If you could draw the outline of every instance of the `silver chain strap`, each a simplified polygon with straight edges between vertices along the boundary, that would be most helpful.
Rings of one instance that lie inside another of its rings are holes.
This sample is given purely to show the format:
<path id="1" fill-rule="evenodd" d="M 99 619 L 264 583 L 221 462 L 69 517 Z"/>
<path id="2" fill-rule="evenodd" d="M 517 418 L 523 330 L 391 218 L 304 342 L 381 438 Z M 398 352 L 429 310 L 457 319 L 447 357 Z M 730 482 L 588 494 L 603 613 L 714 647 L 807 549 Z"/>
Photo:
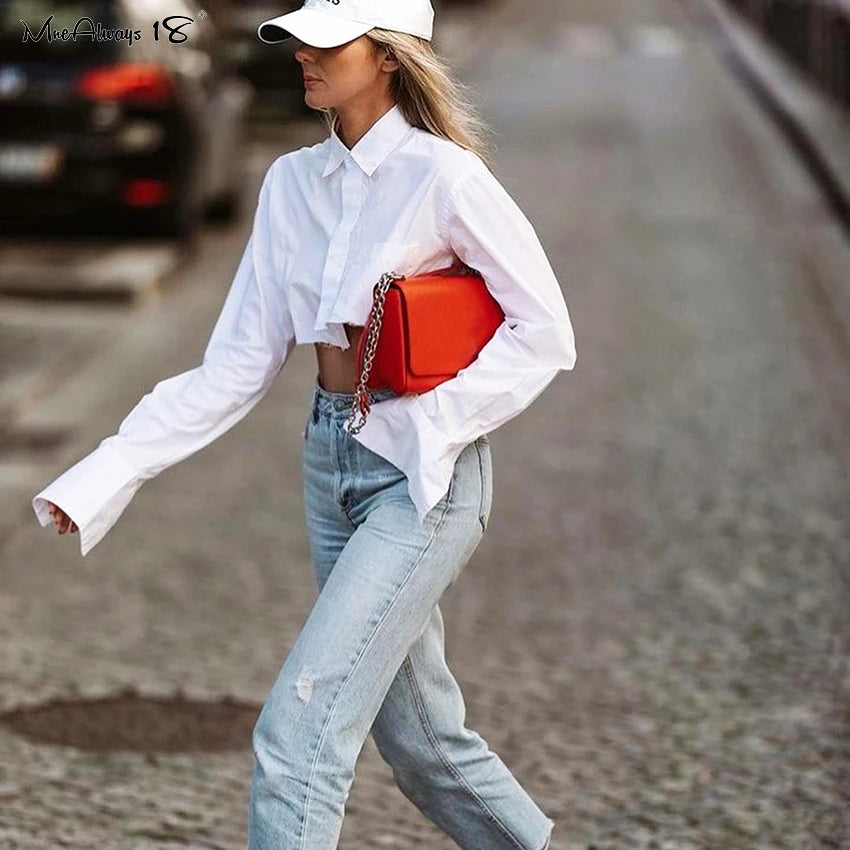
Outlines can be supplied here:
<path id="1" fill-rule="evenodd" d="M 372 316 L 369 322 L 369 331 L 365 342 L 363 360 L 361 371 L 355 391 L 355 395 L 348 421 L 349 427 L 348 431 L 350 435 L 357 434 L 364 425 L 370 409 L 367 387 L 368 380 L 377 347 L 384 311 L 385 297 L 391 283 L 398 279 L 404 279 L 404 275 L 393 271 L 383 273 L 375 288 L 373 301 Z M 358 411 L 362 418 L 358 424 L 354 424 Z"/>

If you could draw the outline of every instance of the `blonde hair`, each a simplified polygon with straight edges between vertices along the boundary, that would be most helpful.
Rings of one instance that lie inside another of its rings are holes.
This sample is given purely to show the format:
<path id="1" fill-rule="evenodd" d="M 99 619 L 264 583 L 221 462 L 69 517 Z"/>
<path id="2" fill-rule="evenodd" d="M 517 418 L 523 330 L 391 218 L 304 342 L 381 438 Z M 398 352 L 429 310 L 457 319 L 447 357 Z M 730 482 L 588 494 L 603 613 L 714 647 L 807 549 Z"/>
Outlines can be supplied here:
<path id="1" fill-rule="evenodd" d="M 388 50 L 399 63 L 399 69 L 392 75 L 391 93 L 409 123 L 451 141 L 477 154 L 489 169 L 493 170 L 491 159 L 492 145 L 488 138 L 493 133 L 467 95 L 470 89 L 455 78 L 447 61 L 436 53 L 428 39 L 397 31 L 374 28 L 365 34 L 380 50 Z M 336 110 L 332 107 L 324 107 L 320 109 L 328 131 L 332 129 L 336 120 Z"/>

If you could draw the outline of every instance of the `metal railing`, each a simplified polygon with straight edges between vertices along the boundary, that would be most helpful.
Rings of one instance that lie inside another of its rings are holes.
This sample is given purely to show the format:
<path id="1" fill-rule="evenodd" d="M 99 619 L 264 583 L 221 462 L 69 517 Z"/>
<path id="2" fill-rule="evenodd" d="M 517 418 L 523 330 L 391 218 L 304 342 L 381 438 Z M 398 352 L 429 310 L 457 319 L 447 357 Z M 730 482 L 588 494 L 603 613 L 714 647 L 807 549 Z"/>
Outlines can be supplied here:
<path id="1" fill-rule="evenodd" d="M 799 67 L 814 78 L 834 98 L 850 110 L 850 0 L 725 0 L 751 21 L 768 39 L 780 48 Z"/>

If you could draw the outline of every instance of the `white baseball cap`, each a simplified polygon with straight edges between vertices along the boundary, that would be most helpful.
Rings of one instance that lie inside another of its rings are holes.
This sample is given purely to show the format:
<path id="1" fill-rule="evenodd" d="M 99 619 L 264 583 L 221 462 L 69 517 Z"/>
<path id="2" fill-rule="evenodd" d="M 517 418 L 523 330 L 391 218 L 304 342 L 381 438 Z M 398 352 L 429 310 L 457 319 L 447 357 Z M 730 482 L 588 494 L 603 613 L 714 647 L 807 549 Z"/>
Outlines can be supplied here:
<path id="1" fill-rule="evenodd" d="M 258 26 L 257 34 L 262 41 L 269 43 L 277 43 L 293 36 L 306 44 L 316 47 L 334 47 L 355 39 L 375 27 L 413 34 L 430 41 L 432 37 L 434 12 L 430 0 L 306 0 L 300 8 L 265 21 Z"/>

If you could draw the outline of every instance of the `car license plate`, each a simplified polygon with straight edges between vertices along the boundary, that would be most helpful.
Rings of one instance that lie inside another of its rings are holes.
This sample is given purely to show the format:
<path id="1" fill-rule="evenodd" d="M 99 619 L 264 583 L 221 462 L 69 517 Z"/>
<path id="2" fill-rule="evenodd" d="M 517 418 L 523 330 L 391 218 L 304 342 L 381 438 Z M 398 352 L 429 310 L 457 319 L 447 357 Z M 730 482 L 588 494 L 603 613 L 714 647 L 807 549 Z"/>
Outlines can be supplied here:
<path id="1" fill-rule="evenodd" d="M 14 143 L 0 145 L 0 179 L 12 181 L 44 182 L 52 179 L 59 173 L 64 161 L 64 150 L 57 144 L 34 144 Z"/>

